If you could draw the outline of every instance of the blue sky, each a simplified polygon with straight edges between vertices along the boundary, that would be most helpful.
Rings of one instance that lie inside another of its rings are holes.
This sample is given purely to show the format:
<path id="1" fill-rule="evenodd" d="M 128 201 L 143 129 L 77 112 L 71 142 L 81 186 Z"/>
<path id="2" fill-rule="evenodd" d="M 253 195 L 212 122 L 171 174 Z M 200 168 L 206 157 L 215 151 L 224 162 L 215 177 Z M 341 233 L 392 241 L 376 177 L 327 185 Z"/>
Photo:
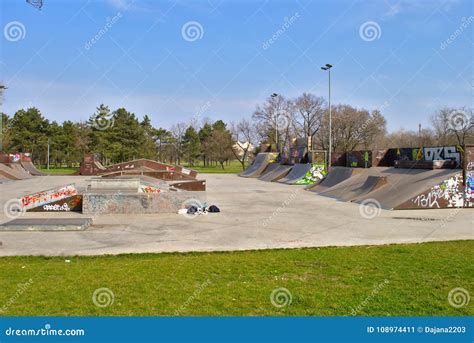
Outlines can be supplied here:
<path id="1" fill-rule="evenodd" d="M 327 97 L 327 75 L 318 68 L 325 63 L 332 63 L 332 101 L 373 110 L 379 108 L 387 119 L 389 131 L 401 128 L 416 130 L 419 123 L 426 126 L 432 113 L 442 106 L 473 106 L 474 20 L 473 2 L 468 0 L 422 1 L 397 0 L 361 1 L 340 0 L 326 1 L 217 1 L 132 1 L 128 0 L 88 1 L 44 0 L 43 8 L 38 10 L 23 0 L 1 0 L 1 23 L 0 80 L 8 86 L 2 110 L 10 115 L 20 108 L 36 105 L 48 119 L 61 122 L 65 120 L 86 120 L 101 102 L 113 109 L 124 107 L 141 117 L 147 113 L 155 126 L 168 127 L 177 121 L 186 122 L 193 118 L 223 119 L 229 121 L 250 116 L 258 103 L 262 103 L 270 93 L 275 92 L 292 97 L 308 92 Z M 193 28 L 197 30 L 197 36 L 192 36 Z"/>

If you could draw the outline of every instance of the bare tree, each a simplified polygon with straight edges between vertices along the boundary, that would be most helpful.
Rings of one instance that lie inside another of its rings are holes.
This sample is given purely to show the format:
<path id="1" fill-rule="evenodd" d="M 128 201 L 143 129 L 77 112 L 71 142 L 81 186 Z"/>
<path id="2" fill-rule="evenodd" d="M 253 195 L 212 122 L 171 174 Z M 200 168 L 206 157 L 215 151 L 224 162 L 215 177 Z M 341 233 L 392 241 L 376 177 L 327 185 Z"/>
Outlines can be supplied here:
<path id="1" fill-rule="evenodd" d="M 459 145 L 463 145 L 467 143 L 472 143 L 474 140 L 474 112 L 473 108 L 462 107 L 452 111 L 449 118 L 449 130 L 454 134 Z"/>
<path id="2" fill-rule="evenodd" d="M 316 135 L 320 128 L 321 128 L 324 116 L 327 110 L 326 102 L 323 97 L 318 97 L 312 94 L 304 93 L 293 102 L 295 109 L 293 121 L 296 133 L 301 132 L 307 143 L 307 150 L 312 149 L 308 145 L 309 139 Z"/>
<path id="3" fill-rule="evenodd" d="M 453 133 L 450 129 L 450 116 L 452 109 L 444 107 L 431 116 L 431 122 L 436 136 L 437 144 L 441 145 L 445 145 L 452 144 L 454 139 Z"/>
<path id="4" fill-rule="evenodd" d="M 332 141 L 333 151 L 338 152 L 342 152 L 354 150 L 357 148 L 362 149 L 367 149 L 372 147 L 376 137 L 386 133 L 386 120 L 379 111 L 374 111 L 370 114 L 367 110 L 361 109 L 357 109 L 348 105 L 337 105 L 332 108 Z M 329 129 L 328 120 L 328 116 L 325 116 L 318 137 L 319 146 L 324 149 L 328 149 L 328 135 Z"/>
<path id="5" fill-rule="evenodd" d="M 257 136 L 255 127 L 248 119 L 243 119 L 237 123 L 231 123 L 231 131 L 233 135 L 235 143 L 232 150 L 235 157 L 241 164 L 244 171 L 245 167 L 245 163 L 249 158 L 253 151 Z"/>
<path id="6" fill-rule="evenodd" d="M 256 122 L 257 127 L 262 139 L 275 144 L 275 146 L 285 146 L 289 140 L 290 126 L 292 119 L 293 111 L 293 107 L 290 101 L 286 100 L 283 96 L 279 95 L 270 97 L 269 97 L 262 106 L 258 105 L 252 117 Z"/>
<path id="7" fill-rule="evenodd" d="M 181 160 L 183 147 L 183 137 L 187 128 L 188 127 L 186 123 L 181 122 L 174 125 L 172 126 L 170 131 L 172 135 L 174 148 L 174 158 L 176 163 L 179 164 Z"/>

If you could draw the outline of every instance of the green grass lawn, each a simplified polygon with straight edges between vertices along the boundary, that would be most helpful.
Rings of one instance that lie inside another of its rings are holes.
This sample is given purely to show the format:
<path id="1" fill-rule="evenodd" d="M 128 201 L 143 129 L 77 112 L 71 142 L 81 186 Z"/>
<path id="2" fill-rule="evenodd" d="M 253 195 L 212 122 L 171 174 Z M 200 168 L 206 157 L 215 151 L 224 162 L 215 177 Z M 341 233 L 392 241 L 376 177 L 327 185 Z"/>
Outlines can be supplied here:
<path id="1" fill-rule="evenodd" d="M 238 173 L 242 172 L 242 167 L 240 163 L 236 160 L 231 160 L 233 161 L 229 161 L 229 164 L 225 164 L 223 170 L 220 165 L 206 166 L 205 168 L 202 163 L 203 162 L 199 162 L 197 165 L 193 166 L 188 166 L 188 165 L 185 167 L 195 170 L 200 173 Z M 246 166 L 247 168 L 247 163 Z"/>
<path id="2" fill-rule="evenodd" d="M 178 311 L 181 315 L 354 315 L 466 315 L 474 315 L 472 302 L 460 308 L 452 307 L 448 301 L 448 294 L 452 288 L 461 287 L 474 294 L 474 241 L 449 242 L 401 245 L 256 251 L 223 253 L 145 254 L 93 257 L 0 257 L 0 314 L 5 315 L 173 315 Z M 105 308 L 95 306 L 92 300 L 94 290 L 107 287 L 114 293 L 114 302 Z M 292 302 L 282 308 L 273 306 L 270 300 L 271 291 L 283 287 L 291 293 Z M 30 286 L 24 286 L 31 279 Z"/>
<path id="3" fill-rule="evenodd" d="M 78 168 L 50 168 L 49 170 L 46 168 L 37 168 L 42 172 L 48 174 L 73 174 L 78 171 Z"/>

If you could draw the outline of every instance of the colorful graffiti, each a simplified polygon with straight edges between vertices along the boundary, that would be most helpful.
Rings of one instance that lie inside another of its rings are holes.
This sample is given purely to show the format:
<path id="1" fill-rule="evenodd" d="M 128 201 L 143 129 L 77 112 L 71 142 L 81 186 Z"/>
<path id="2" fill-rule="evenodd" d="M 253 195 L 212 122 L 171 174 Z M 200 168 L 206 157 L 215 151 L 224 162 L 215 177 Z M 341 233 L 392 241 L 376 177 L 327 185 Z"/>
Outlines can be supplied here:
<path id="1" fill-rule="evenodd" d="M 27 210 L 36 207 L 41 206 L 60 200 L 64 199 L 67 197 L 73 196 L 77 194 L 77 190 L 74 184 L 70 184 L 60 188 L 44 191 L 37 193 L 23 196 L 21 199 L 22 206 Z"/>
<path id="2" fill-rule="evenodd" d="M 462 149 L 461 147 L 451 146 L 444 146 L 446 147 L 441 147 L 423 148 L 423 159 L 427 161 L 440 160 L 452 160 L 456 161 L 457 166 L 460 166 Z"/>
<path id="3" fill-rule="evenodd" d="M 465 196 L 462 174 L 460 173 L 445 180 L 441 183 L 432 187 L 427 191 L 418 195 L 407 202 L 405 202 L 396 209 L 410 209 L 417 208 L 432 209 L 449 208 L 472 207 L 474 206 L 474 202 Z"/>
<path id="4" fill-rule="evenodd" d="M 347 152 L 346 157 L 346 165 L 347 167 L 358 168 L 368 168 L 372 166 L 372 151 L 365 150 L 367 151 L 355 151 Z"/>
<path id="5" fill-rule="evenodd" d="M 20 161 L 21 157 L 22 156 L 18 153 L 14 154 L 11 154 L 9 155 L 10 159 L 11 162 L 16 163 Z"/>
<path id="6" fill-rule="evenodd" d="M 155 187 L 148 185 L 140 185 L 139 192 L 148 193 L 157 193 L 161 192 L 161 190 Z"/>
<path id="7" fill-rule="evenodd" d="M 300 185 L 304 185 L 313 184 L 320 182 L 327 174 L 326 170 L 324 165 L 313 164 L 309 171 L 307 171 L 304 177 L 297 181 L 296 180 L 296 184 Z"/>
<path id="8" fill-rule="evenodd" d="M 439 147 L 431 147 L 409 148 L 398 148 L 386 150 L 382 158 L 380 153 L 374 162 L 374 166 L 394 166 L 394 161 L 416 161 L 421 160 L 425 161 L 444 160 L 449 160 L 456 161 L 456 166 L 460 168 L 462 160 L 463 150 L 462 146 L 443 146 Z"/>

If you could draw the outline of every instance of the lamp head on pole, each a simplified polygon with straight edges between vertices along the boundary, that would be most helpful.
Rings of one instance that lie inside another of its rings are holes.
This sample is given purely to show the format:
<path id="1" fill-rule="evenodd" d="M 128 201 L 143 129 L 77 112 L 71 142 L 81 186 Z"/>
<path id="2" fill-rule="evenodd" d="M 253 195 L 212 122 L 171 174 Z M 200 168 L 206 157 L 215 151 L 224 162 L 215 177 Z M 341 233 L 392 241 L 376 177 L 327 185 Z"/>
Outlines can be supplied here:
<path id="1" fill-rule="evenodd" d="M 326 65 L 320 68 L 323 70 L 328 70 L 334 66 L 330 64 L 324 64 Z"/>
<path id="2" fill-rule="evenodd" d="M 278 96 L 280 94 L 275 93 L 272 93 L 271 96 L 273 98 Z"/>

